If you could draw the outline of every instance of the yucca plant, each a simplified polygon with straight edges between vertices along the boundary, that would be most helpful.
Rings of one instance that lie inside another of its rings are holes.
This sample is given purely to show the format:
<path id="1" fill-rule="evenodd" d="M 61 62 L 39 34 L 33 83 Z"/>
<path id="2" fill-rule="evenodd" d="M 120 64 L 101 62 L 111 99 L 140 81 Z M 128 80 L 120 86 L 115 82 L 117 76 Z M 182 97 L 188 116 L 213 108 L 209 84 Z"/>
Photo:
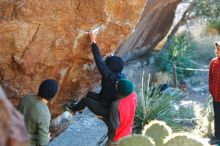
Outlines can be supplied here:
<path id="1" fill-rule="evenodd" d="M 139 97 L 139 101 L 137 106 L 134 125 L 134 129 L 135 133 L 140 133 L 143 128 L 144 125 L 147 124 L 151 121 L 156 119 L 157 120 L 165 121 L 168 125 L 175 129 L 182 128 L 180 123 L 174 119 L 182 119 L 185 117 L 180 117 L 179 112 L 179 108 L 176 108 L 180 101 L 182 94 L 182 92 L 176 90 L 171 92 L 172 93 L 161 92 L 161 88 L 159 87 L 152 90 L 150 88 L 150 74 L 149 74 L 146 82 L 144 78 L 144 74 L 143 72 L 142 79 L 142 87 L 140 92 L 138 92 Z"/>

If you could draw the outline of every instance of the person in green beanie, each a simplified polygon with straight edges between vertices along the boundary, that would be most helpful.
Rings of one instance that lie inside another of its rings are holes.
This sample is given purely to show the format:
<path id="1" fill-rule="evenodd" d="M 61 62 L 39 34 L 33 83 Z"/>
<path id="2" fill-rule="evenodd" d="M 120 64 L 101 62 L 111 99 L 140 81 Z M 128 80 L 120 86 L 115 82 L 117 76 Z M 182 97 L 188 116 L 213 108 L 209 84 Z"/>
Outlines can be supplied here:
<path id="1" fill-rule="evenodd" d="M 134 85 L 130 80 L 126 79 L 120 79 L 116 87 L 119 97 L 117 100 L 112 103 L 110 111 L 109 124 L 107 124 L 108 126 L 109 131 L 108 132 L 108 146 L 110 146 L 115 143 L 116 143 L 122 138 L 131 134 L 132 134 L 132 127 L 134 119 L 137 102 L 137 98 L 138 99 L 136 94 L 134 91 Z"/>

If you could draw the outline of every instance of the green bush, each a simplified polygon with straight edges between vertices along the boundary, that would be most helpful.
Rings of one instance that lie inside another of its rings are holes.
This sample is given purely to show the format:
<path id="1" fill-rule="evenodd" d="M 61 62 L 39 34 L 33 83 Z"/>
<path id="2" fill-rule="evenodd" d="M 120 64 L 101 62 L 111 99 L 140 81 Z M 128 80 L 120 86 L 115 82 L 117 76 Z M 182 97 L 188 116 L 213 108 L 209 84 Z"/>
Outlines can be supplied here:
<path id="1" fill-rule="evenodd" d="M 219 39 L 218 37 L 208 36 L 209 37 L 204 37 L 196 40 L 192 40 L 190 44 L 191 55 L 194 56 L 191 59 L 199 63 L 200 63 L 204 64 L 209 65 L 210 62 L 213 57 L 215 57 L 214 46 L 214 40 L 218 40 Z"/>

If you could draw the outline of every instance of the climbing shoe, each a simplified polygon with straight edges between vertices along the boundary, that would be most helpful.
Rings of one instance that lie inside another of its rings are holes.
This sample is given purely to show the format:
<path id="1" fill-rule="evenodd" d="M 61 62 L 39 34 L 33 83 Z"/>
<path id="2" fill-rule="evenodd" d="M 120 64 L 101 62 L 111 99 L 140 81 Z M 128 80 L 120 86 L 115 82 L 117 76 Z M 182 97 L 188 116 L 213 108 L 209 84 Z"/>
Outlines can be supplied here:
<path id="1" fill-rule="evenodd" d="M 72 100 L 74 101 L 68 103 L 64 105 L 64 109 L 71 113 L 71 114 L 75 114 L 76 112 L 77 111 L 73 110 L 75 106 L 76 106 L 78 102 L 76 100 Z"/>
<path id="2" fill-rule="evenodd" d="M 82 113 L 83 110 L 75 110 L 76 105 L 77 107 L 78 101 L 74 100 L 64 105 L 65 110 L 66 110 L 72 114 L 74 114 L 72 115 L 76 114 L 76 112 Z"/>

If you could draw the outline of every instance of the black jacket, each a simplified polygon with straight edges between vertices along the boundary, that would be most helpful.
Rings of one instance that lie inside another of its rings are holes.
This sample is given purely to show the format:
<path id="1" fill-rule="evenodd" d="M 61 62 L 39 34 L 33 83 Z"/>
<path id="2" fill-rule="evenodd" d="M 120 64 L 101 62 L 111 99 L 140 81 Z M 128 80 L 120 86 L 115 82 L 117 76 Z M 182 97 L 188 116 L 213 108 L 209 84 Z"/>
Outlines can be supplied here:
<path id="1" fill-rule="evenodd" d="M 96 43 L 92 43 L 92 50 L 95 61 L 99 71 L 100 72 L 102 77 L 101 86 L 101 90 L 99 94 L 99 97 L 102 105 L 105 106 L 110 106 L 112 102 L 116 99 L 117 95 L 115 87 L 117 81 L 125 77 L 121 72 L 123 68 L 124 63 L 125 62 L 120 62 L 119 64 L 123 63 L 123 65 L 122 65 L 119 67 L 115 62 L 108 66 L 102 58 L 100 54 L 99 48 Z M 114 70 L 113 72 L 110 67 L 111 67 L 113 66 Z M 118 69 L 115 70 L 115 67 L 116 68 Z M 122 59 L 119 57 L 118 57 L 118 58 Z"/>

